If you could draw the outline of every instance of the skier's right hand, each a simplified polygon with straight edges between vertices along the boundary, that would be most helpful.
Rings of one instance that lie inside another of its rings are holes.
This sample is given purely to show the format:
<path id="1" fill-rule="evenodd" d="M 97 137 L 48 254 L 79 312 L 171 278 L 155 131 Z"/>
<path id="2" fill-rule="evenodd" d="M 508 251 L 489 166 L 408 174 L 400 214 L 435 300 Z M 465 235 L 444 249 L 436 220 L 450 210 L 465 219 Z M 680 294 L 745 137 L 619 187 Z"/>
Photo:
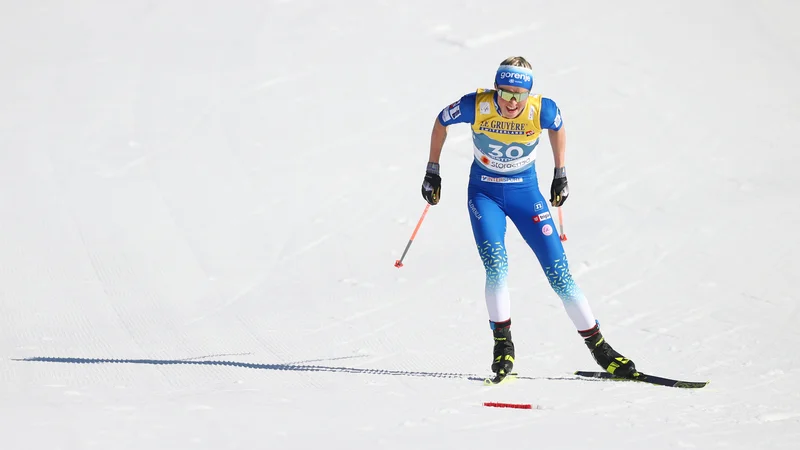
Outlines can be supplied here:
<path id="1" fill-rule="evenodd" d="M 429 162 L 427 166 L 426 173 L 421 189 L 422 197 L 431 205 L 435 205 L 439 202 L 441 194 L 441 178 L 439 174 L 439 164 L 435 163 Z"/>

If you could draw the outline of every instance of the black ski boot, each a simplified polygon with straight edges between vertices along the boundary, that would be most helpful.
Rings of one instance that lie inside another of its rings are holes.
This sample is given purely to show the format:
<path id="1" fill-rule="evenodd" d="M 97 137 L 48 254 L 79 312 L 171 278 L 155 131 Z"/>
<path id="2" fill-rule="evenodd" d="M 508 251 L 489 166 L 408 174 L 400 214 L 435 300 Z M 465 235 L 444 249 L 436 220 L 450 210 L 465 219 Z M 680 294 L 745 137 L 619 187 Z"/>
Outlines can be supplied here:
<path id="1" fill-rule="evenodd" d="M 637 373 L 634 362 L 615 351 L 607 342 L 602 335 L 599 329 L 599 325 L 596 324 L 593 328 L 583 331 L 579 331 L 597 364 L 608 372 L 617 376 L 625 378 L 631 378 Z"/>
<path id="2" fill-rule="evenodd" d="M 498 375 L 503 376 L 511 374 L 514 362 L 514 346 L 511 335 L 510 328 L 511 323 L 510 319 L 504 322 L 490 322 L 494 338 L 493 361 L 491 368 L 492 372 Z"/>

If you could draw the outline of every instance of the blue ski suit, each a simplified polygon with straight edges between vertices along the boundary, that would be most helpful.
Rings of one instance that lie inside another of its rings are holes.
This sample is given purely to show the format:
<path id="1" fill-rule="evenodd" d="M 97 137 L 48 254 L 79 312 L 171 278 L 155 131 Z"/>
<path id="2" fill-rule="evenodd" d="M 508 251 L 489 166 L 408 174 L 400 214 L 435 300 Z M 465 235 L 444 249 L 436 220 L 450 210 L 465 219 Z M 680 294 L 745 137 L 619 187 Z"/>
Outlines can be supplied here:
<path id="1" fill-rule="evenodd" d="M 490 322 L 503 322 L 510 319 L 510 299 L 507 284 L 508 263 L 505 243 L 506 217 L 510 218 L 537 258 L 552 288 L 561 299 L 570 318 L 578 330 L 586 330 L 595 326 L 595 319 L 585 297 L 571 276 L 568 261 L 546 201 L 539 189 L 535 166 L 536 151 L 543 129 L 558 130 L 563 126 L 560 110 L 552 99 L 532 94 L 527 98 L 524 109 L 514 120 L 503 117 L 497 104 L 496 91 L 479 89 L 443 109 L 438 117 L 439 123 L 445 126 L 461 123 L 471 124 L 474 158 L 470 172 L 467 204 L 475 241 L 486 272 L 485 295 Z"/>

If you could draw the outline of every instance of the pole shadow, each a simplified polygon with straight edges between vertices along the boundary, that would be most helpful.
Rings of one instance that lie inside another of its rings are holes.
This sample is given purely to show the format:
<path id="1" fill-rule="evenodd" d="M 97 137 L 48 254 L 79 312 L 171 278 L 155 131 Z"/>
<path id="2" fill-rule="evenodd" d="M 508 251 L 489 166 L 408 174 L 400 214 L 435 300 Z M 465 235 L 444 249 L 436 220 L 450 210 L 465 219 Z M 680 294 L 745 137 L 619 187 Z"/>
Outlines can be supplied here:
<path id="1" fill-rule="evenodd" d="M 33 357 L 12 359 L 13 361 L 88 365 L 93 364 L 128 364 L 151 365 L 201 365 L 228 366 L 252 369 L 275 371 L 302 372 L 328 372 L 348 374 L 356 374 L 426 378 L 451 379 L 461 379 L 483 383 L 486 377 L 475 374 L 444 372 L 412 371 L 398 370 L 361 368 L 319 365 L 312 365 L 291 363 L 287 364 L 268 364 L 252 363 L 222 360 L 199 360 L 195 358 L 179 359 L 121 359 L 99 358 L 63 357 L 45 357 L 37 356 Z M 579 380 L 575 377 L 539 377 L 517 376 L 517 379 L 530 380 Z"/>

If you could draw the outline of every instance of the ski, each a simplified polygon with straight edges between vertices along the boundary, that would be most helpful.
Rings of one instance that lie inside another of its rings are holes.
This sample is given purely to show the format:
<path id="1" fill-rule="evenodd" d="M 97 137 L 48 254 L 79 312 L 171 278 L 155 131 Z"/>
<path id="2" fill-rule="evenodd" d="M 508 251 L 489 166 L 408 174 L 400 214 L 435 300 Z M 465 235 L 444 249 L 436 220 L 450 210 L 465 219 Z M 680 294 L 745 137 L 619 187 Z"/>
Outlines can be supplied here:
<path id="1" fill-rule="evenodd" d="M 678 380 L 651 375 L 639 372 L 635 373 L 632 378 L 620 377 L 607 372 L 581 371 L 576 371 L 575 375 L 582 377 L 621 381 L 634 381 L 663 386 L 680 388 L 697 389 L 705 387 L 711 381 L 698 382 Z"/>
<path id="2" fill-rule="evenodd" d="M 492 378 L 484 378 L 484 385 L 488 386 L 497 385 L 509 380 L 513 380 L 517 377 L 517 373 L 513 372 L 508 374 L 501 372 L 496 374 L 496 376 Z"/>

